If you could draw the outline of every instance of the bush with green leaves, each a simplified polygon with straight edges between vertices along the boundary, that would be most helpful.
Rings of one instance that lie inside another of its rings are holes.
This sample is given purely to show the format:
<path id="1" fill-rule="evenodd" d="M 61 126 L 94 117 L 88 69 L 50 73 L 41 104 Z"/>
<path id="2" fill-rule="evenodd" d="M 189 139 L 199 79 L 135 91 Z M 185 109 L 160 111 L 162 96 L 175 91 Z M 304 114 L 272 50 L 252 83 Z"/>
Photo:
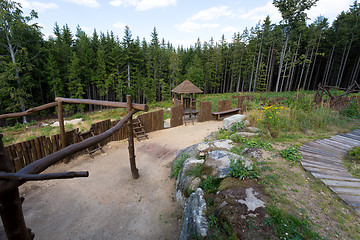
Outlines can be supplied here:
<path id="1" fill-rule="evenodd" d="M 346 108 L 341 111 L 341 114 L 347 117 L 352 118 L 360 118 L 360 106 L 357 101 L 356 99 L 353 99 Z"/>
<path id="2" fill-rule="evenodd" d="M 223 179 L 217 178 L 215 178 L 211 176 L 209 177 L 200 183 L 199 187 L 206 193 L 210 194 L 212 193 L 216 193 L 219 186 L 222 180 Z"/>
<path id="3" fill-rule="evenodd" d="M 230 129 L 230 133 L 233 134 L 238 131 L 242 131 L 240 130 L 244 129 L 245 125 L 245 121 L 239 121 L 241 122 L 236 122 L 232 125 Z"/>
<path id="4" fill-rule="evenodd" d="M 231 160 L 230 161 L 230 171 L 229 176 L 231 177 L 238 178 L 242 180 L 249 178 L 257 178 L 259 177 L 259 173 L 257 169 L 256 165 L 252 164 L 249 166 L 245 166 L 244 162 L 240 159 L 235 160 L 237 161 Z"/>
<path id="5" fill-rule="evenodd" d="M 173 170 L 170 176 L 172 178 L 178 179 L 177 178 L 179 173 L 185 160 L 189 158 L 191 156 L 188 154 L 184 153 L 182 154 L 181 154 L 179 158 L 175 160 L 173 166 Z"/>
<path id="6" fill-rule="evenodd" d="M 288 161 L 293 162 L 291 163 L 299 162 L 302 158 L 301 153 L 299 152 L 297 147 L 293 146 L 292 146 L 290 147 L 289 147 L 280 151 L 280 155 Z"/>
<path id="7" fill-rule="evenodd" d="M 273 149 L 272 145 L 269 143 L 264 142 L 260 140 L 256 140 L 256 139 L 251 140 L 240 135 L 233 135 L 231 138 L 232 141 L 238 143 L 244 143 L 247 148 L 260 148 L 268 151 L 272 151 Z"/>

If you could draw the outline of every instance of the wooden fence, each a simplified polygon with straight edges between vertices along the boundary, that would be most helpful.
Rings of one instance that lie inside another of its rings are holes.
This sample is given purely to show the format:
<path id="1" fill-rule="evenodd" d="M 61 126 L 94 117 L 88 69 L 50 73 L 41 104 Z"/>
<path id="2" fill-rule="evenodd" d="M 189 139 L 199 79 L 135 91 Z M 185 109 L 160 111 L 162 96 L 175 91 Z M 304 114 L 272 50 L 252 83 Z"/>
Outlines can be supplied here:
<path id="1" fill-rule="evenodd" d="M 197 122 L 203 122 L 208 121 L 215 120 L 215 118 L 213 114 L 212 113 L 212 102 L 200 102 L 199 107 L 199 113 Z"/>
<path id="2" fill-rule="evenodd" d="M 183 119 L 184 111 L 182 103 L 181 105 L 172 107 L 171 109 L 171 113 L 170 126 L 173 127 L 179 126 L 183 124 Z"/>
<path id="3" fill-rule="evenodd" d="M 41 136 L 33 139 L 18 143 L 5 147 L 5 150 L 10 159 L 13 171 L 16 172 L 33 162 L 44 157 L 61 150 L 61 144 L 60 133 L 49 137 Z M 138 116 L 141 120 L 145 128 L 146 132 L 156 131 L 164 128 L 163 120 L 164 113 L 163 109 L 158 111 L 146 113 Z M 115 126 L 119 121 L 112 121 L 109 119 L 91 125 L 91 128 L 94 132 L 96 136 Z M 111 141 L 117 141 L 125 139 L 128 137 L 127 133 L 128 129 L 126 123 L 120 130 L 116 132 L 111 136 L 101 142 L 100 144 L 104 145 Z M 68 145 L 80 142 L 79 133 L 79 129 L 75 129 L 70 131 L 66 132 L 66 136 Z M 84 154 L 84 150 L 72 155 L 72 157 Z"/>
<path id="4" fill-rule="evenodd" d="M 232 100 L 230 99 L 226 100 L 221 100 L 217 102 L 217 112 L 221 112 L 223 111 L 230 110 L 231 108 L 231 104 Z"/>
<path id="5" fill-rule="evenodd" d="M 160 109 L 162 110 L 160 110 L 153 112 L 149 112 L 138 116 L 142 123 L 146 132 L 148 133 L 149 132 L 156 131 L 164 129 L 164 110 Z"/>
<path id="6" fill-rule="evenodd" d="M 5 147 L 5 150 L 10 159 L 11 164 L 12 166 L 13 172 L 17 172 L 22 168 L 37 160 L 60 150 L 61 146 L 60 134 L 56 134 L 49 137 L 41 136 L 33 139 L 18 143 Z M 78 132 L 78 128 L 70 131 L 66 132 L 66 135 L 69 145 L 80 142 Z M 78 152 L 76 155 L 82 154 L 82 152 Z"/>

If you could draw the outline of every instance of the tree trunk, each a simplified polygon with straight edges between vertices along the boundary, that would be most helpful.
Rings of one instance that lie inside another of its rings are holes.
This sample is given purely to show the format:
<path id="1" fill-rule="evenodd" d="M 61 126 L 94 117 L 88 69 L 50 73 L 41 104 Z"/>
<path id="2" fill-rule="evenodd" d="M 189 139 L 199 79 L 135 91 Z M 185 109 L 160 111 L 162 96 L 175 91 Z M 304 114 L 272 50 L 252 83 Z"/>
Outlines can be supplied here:
<path id="1" fill-rule="evenodd" d="M 289 34 L 287 33 L 286 35 L 286 39 L 281 53 L 280 60 L 279 70 L 278 73 L 276 85 L 275 92 L 278 92 L 279 88 L 279 84 L 281 75 L 282 67 L 283 67 L 283 63 L 285 55 L 285 53 L 286 51 L 289 38 Z"/>

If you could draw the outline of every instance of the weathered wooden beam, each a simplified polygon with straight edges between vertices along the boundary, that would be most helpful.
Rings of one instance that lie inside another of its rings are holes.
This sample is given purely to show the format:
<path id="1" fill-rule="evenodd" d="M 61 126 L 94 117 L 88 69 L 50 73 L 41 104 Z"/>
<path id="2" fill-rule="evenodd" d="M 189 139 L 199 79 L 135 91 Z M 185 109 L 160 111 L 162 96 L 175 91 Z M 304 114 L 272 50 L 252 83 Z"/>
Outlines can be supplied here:
<path id="1" fill-rule="evenodd" d="M 8 240 L 32 240 L 35 235 L 31 234 L 31 230 L 26 228 L 25 222 L 22 209 L 22 201 L 20 200 L 19 191 L 17 186 L 16 186 L 5 193 L 0 194 L 0 212 L 3 224 Z M 6 154 L 2 140 L 3 135 L 0 133 L 0 171 L 11 173 L 12 170 L 9 158 Z"/>
<path id="2" fill-rule="evenodd" d="M 16 113 L 12 113 L 0 115 L 0 121 L 1 119 L 12 118 L 26 116 L 32 114 L 36 112 L 41 111 L 48 108 L 57 106 L 58 105 L 57 102 L 53 102 L 51 103 L 50 103 L 36 107 L 29 109 L 23 112 Z"/>
<path id="3" fill-rule="evenodd" d="M 134 140 L 133 125 L 132 116 L 131 116 L 128 121 L 128 147 L 129 151 L 130 165 L 133 178 L 135 179 L 139 178 L 139 175 L 137 167 L 136 169 L 135 155 L 134 144 Z M 131 99 L 131 95 L 127 95 L 126 97 L 127 101 L 127 113 L 130 113 L 132 109 Z"/>
<path id="4" fill-rule="evenodd" d="M 79 172 L 63 172 L 57 173 L 37 174 L 24 174 L 14 173 L 0 172 L 0 179 L 5 180 L 29 181 L 39 181 L 43 180 L 62 179 L 66 179 L 80 177 L 88 177 L 89 175 L 88 171 L 83 171 Z"/>
<path id="5" fill-rule="evenodd" d="M 23 168 L 16 173 L 25 174 L 36 174 L 40 173 L 46 169 L 50 166 L 73 154 L 77 152 L 85 149 L 99 142 L 104 140 L 113 134 L 117 131 L 120 130 L 123 125 L 128 122 L 129 118 L 138 111 L 136 110 L 132 110 L 123 118 L 112 128 L 99 135 L 91 137 L 79 143 L 73 144 L 61 150 L 49 155 L 30 164 Z M 0 180 L 0 195 L 5 193 L 11 190 L 16 188 L 26 181 L 14 181 Z"/>
<path id="6" fill-rule="evenodd" d="M 61 149 L 67 147 L 66 135 L 65 131 L 65 127 L 63 113 L 63 104 L 60 100 L 58 103 L 58 118 L 60 130 L 60 135 Z M 70 162 L 69 161 L 69 158 L 65 158 L 64 161 L 66 163 Z"/>
<path id="7" fill-rule="evenodd" d="M 86 99 L 79 99 L 61 98 L 59 97 L 54 100 L 56 101 L 60 101 L 65 103 L 82 104 L 89 104 L 105 106 L 121 108 L 127 108 L 127 103 L 125 102 L 119 102 L 105 101 Z M 142 111 L 148 111 L 149 109 L 148 105 L 144 104 L 142 104 L 132 103 L 132 109 L 134 109 Z"/>

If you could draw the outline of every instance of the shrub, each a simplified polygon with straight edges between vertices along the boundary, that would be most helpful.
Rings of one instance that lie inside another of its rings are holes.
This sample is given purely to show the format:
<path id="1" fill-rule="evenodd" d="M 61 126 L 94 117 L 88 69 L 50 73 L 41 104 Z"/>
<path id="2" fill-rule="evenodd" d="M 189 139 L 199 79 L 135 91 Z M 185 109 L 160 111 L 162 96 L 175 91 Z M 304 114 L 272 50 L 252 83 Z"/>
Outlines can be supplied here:
<path id="1" fill-rule="evenodd" d="M 284 149 L 280 151 L 280 155 L 288 161 L 291 161 L 292 163 L 299 162 L 302 158 L 301 153 L 299 152 L 297 147 L 291 146 L 291 147 Z"/>
<path id="2" fill-rule="evenodd" d="M 354 99 L 349 103 L 348 107 L 342 110 L 341 113 L 347 117 L 352 118 L 360 118 L 360 107 L 356 99 Z"/>
<path id="3" fill-rule="evenodd" d="M 183 153 L 179 158 L 174 161 L 173 170 L 170 177 L 173 178 L 177 179 L 179 173 L 185 160 L 189 158 L 191 156 L 188 154 Z"/>
<path id="4" fill-rule="evenodd" d="M 247 167 L 243 162 L 242 160 L 238 159 L 236 161 L 232 160 L 230 162 L 230 171 L 229 176 L 243 180 L 247 178 L 257 178 L 259 177 L 259 173 L 256 167 L 257 166 L 253 164 Z"/>
<path id="5" fill-rule="evenodd" d="M 223 179 L 218 178 L 214 178 L 211 176 L 205 180 L 201 182 L 199 186 L 204 192 L 209 194 L 212 193 L 216 193 L 219 186 L 222 180 Z"/>

